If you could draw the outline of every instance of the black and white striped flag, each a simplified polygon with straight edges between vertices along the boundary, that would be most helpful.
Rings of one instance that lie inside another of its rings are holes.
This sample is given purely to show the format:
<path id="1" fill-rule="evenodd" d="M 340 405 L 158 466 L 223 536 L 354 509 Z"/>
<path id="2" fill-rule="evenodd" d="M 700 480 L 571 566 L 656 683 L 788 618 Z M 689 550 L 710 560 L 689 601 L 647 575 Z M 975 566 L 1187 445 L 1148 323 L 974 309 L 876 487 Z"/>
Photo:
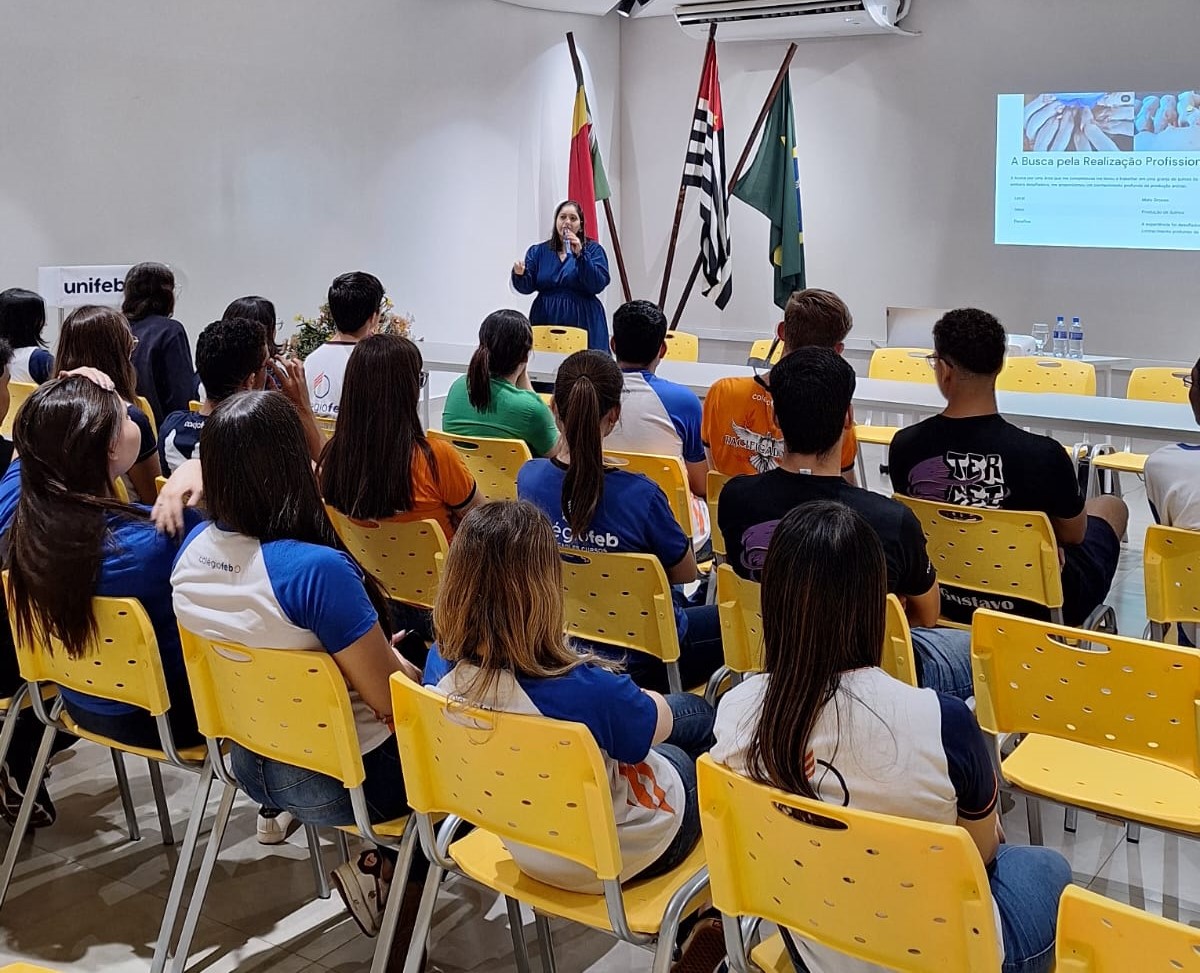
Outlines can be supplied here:
<path id="1" fill-rule="evenodd" d="M 732 292 L 732 272 L 728 218 L 727 176 L 725 159 L 723 115 L 715 40 L 710 39 L 706 53 L 699 96 L 696 108 L 684 173 L 684 184 L 701 189 L 701 209 L 702 227 L 700 244 L 703 275 L 708 286 L 703 292 L 722 310 L 729 302 Z"/>

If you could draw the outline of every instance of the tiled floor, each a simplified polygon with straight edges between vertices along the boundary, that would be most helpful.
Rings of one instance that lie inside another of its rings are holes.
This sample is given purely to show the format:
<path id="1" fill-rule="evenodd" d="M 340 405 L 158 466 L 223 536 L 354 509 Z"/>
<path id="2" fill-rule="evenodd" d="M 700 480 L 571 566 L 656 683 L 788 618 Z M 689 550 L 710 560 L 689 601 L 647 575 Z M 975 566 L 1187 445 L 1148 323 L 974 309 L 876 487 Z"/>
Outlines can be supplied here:
<path id="1" fill-rule="evenodd" d="M 130 765 L 144 838 L 135 844 L 128 841 L 108 759 L 102 750 L 83 743 L 55 764 L 51 786 L 61 814 L 55 827 L 36 832 L 26 847 L 9 899 L 0 915 L 0 963 L 21 959 L 62 970 L 120 972 L 147 969 L 175 860 L 175 851 L 161 846 L 145 769 Z M 356 971 L 368 968 L 373 945 L 346 916 L 337 898 L 317 900 L 301 834 L 282 847 L 265 849 L 254 840 L 254 808 L 244 800 L 238 803 L 193 948 L 191 969 L 214 973 L 230 971 Z M 1200 926 L 1200 845 L 1144 830 L 1140 846 L 1126 843 L 1121 827 L 1081 812 L 1077 835 L 1064 833 L 1059 809 L 1043 809 L 1046 841 L 1070 858 L 1076 881 L 1120 900 Z M 445 972 L 512 969 L 512 952 L 502 904 L 467 883 L 451 881 L 443 892 L 437 914 L 431 963 Z M 1140 634 L 1145 622 L 1139 551 L 1149 517 L 1142 488 L 1130 482 L 1128 497 L 1134 516 L 1112 597 L 1123 633 Z M 575 927 L 556 927 L 559 966 L 565 971 L 649 970 L 649 954 Z M 181 837 L 193 787 L 192 777 L 164 772 L 177 835 Z M 1025 842 L 1028 828 L 1021 802 L 1005 819 L 1010 842 Z M 8 828 L 0 823 L 0 844 L 7 842 Z"/>

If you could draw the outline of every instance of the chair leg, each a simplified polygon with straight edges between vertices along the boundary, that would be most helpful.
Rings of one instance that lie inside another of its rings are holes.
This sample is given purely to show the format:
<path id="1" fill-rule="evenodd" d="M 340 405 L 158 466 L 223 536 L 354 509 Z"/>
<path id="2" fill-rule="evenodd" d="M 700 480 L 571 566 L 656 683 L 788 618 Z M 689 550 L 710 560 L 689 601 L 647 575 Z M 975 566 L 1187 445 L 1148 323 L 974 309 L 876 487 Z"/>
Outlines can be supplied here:
<path id="1" fill-rule="evenodd" d="M 110 753 L 114 767 L 114 771 L 131 841 L 139 841 L 141 836 L 124 761 L 124 755 L 120 750 L 110 749 Z"/>
<path id="2" fill-rule="evenodd" d="M 161 768 L 158 761 L 147 759 L 149 773 L 162 835 L 162 842 L 164 846 L 171 846 L 175 843 L 169 809 L 167 805 L 161 773 Z"/>
<path id="3" fill-rule="evenodd" d="M 152 961 L 151 973 L 163 973 L 168 959 L 171 942 L 182 901 L 187 879 L 195 853 L 214 776 L 210 766 L 206 765 L 202 771 L 197 784 L 192 806 L 185 832 L 184 840 L 176 866 Z"/>
<path id="4" fill-rule="evenodd" d="M 535 926 L 537 933 L 543 973 L 557 973 L 556 961 L 551 931 L 548 917 L 535 912 Z"/>
<path id="5" fill-rule="evenodd" d="M 1132 844 L 1138 844 L 1140 840 L 1141 825 L 1134 822 L 1127 822 L 1126 840 Z"/>
<path id="6" fill-rule="evenodd" d="M 316 827 L 306 824 L 305 830 L 310 856 L 310 863 L 313 871 L 317 897 L 324 900 L 329 899 L 331 894 L 329 882 L 324 870 L 319 833 Z"/>
<path id="7" fill-rule="evenodd" d="M 1030 841 L 1031 845 L 1042 845 L 1043 841 L 1040 802 L 1029 794 L 1025 796 Z"/>
<path id="8" fill-rule="evenodd" d="M 858 486 L 864 489 L 869 489 L 867 482 L 865 462 L 862 451 L 863 447 L 860 444 L 856 456 L 856 461 L 858 480 Z"/>
<path id="9" fill-rule="evenodd" d="M 506 896 L 505 899 L 508 916 L 510 931 L 514 949 L 514 958 L 518 973 L 531 973 L 528 951 L 523 928 L 523 923 L 519 903 L 516 899 Z M 405 973 L 410 973 L 406 969 Z"/>
<path id="10" fill-rule="evenodd" d="M 344 864 L 350 862 L 350 851 L 347 833 L 339 829 L 335 830 L 336 842 L 336 846 L 339 858 L 339 864 Z"/>
<path id="11" fill-rule="evenodd" d="M 444 870 L 435 864 L 431 864 L 423 891 L 402 973 L 422 973 L 428 937 L 432 926 L 433 914 Z M 527 966 L 524 973 L 528 973 Z"/>
<path id="12" fill-rule="evenodd" d="M 1077 831 L 1078 809 L 1072 806 L 1064 808 L 1064 831 L 1074 835 Z"/>
<path id="13" fill-rule="evenodd" d="M 386 973 L 393 949 L 403 901 L 407 888 L 411 865 L 418 839 L 415 821 L 411 821 L 405 830 L 398 852 L 398 856 L 376 943 L 371 969 L 371 973 Z M 344 832 L 337 833 L 344 836 Z"/>
<path id="14" fill-rule="evenodd" d="M 201 864 L 171 966 L 171 973 L 183 973 L 186 966 L 191 944 L 207 890 L 228 822 L 237 790 L 233 785 L 225 784 L 217 814 Z"/>
<path id="15" fill-rule="evenodd" d="M 0 867 L 0 908 L 3 907 L 15 868 L 21 845 L 27 831 L 38 789 L 44 777 L 56 731 L 54 727 L 48 726 L 44 730 L 27 784 L 24 797 L 11 833 L 3 863 Z"/>

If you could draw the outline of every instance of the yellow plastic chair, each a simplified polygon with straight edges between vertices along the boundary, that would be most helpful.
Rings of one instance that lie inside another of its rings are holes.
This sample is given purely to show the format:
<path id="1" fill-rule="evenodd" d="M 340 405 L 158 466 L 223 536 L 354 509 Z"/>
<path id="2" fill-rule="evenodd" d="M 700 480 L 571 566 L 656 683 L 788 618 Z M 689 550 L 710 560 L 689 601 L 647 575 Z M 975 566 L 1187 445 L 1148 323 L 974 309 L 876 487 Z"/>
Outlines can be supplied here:
<path id="1" fill-rule="evenodd" d="M 315 422 L 319 431 L 326 441 L 330 439 L 336 431 L 337 423 L 336 417 L 314 415 Z"/>
<path id="2" fill-rule="evenodd" d="M 429 430 L 426 435 L 430 440 L 440 440 L 451 444 L 459 454 L 474 477 L 481 495 L 490 500 L 516 500 L 516 478 L 521 467 L 533 458 L 527 442 L 517 439 L 459 436 L 436 430 Z"/>
<path id="3" fill-rule="evenodd" d="M 1125 397 L 1131 400 L 1176 403 L 1187 403 L 1187 389 L 1182 380 L 1191 375 L 1188 368 L 1153 367 L 1140 367 L 1132 370 Z M 1098 443 L 1092 450 L 1089 470 L 1088 497 L 1100 494 L 1100 469 L 1113 472 L 1112 484 L 1113 494 L 1122 496 L 1119 473 L 1126 473 L 1143 476 L 1148 454 L 1132 452 L 1132 440 L 1127 439 L 1122 450 L 1117 450 L 1112 442 Z"/>
<path id="4" fill-rule="evenodd" d="M 718 525 L 718 507 L 720 494 L 732 476 L 710 469 L 707 474 L 706 503 L 708 507 L 711 531 L 711 546 L 714 554 L 718 559 L 723 561 L 726 555 L 726 545 Z"/>
<path id="5" fill-rule="evenodd" d="M 888 593 L 885 620 L 885 635 L 883 651 L 881 658 L 881 668 L 899 680 L 915 687 L 919 685 L 910 628 L 904 608 L 898 597 Z"/>
<path id="6" fill-rule="evenodd" d="M 666 668 L 671 692 L 681 692 L 688 688 L 682 685 L 678 662 L 680 653 L 671 588 L 661 563 L 653 555 L 637 553 L 597 553 L 560 547 L 564 596 L 565 627 L 570 635 L 630 650 L 643 652 L 661 660 Z"/>
<path id="7" fill-rule="evenodd" d="M 1092 364 L 1076 360 L 1028 356 L 1006 357 L 1005 365 L 997 378 L 996 389 L 1003 391 L 1026 392 L 1043 392 L 1094 396 L 1096 392 L 1096 373 Z"/>
<path id="8" fill-rule="evenodd" d="M 697 335 L 685 332 L 669 330 L 665 338 L 667 350 L 663 360 L 673 360 L 695 362 L 699 361 L 699 340 Z"/>
<path id="9" fill-rule="evenodd" d="M 999 973 L 1001 948 L 988 877 L 977 848 L 965 829 L 831 805 L 794 795 L 744 778 L 705 755 L 697 764 L 703 839 L 714 905 L 727 917 L 723 923 L 731 970 L 748 973 L 749 967 L 739 917 L 764 918 L 826 947 L 879 966 L 904 973 L 943 973 L 948 970 Z"/>
<path id="10" fill-rule="evenodd" d="M 183 972 L 207 889 L 220 851 L 238 785 L 222 757 L 221 745 L 231 741 L 257 754 L 340 780 L 347 789 L 355 823 L 338 831 L 358 835 L 371 843 L 396 849 L 399 854 L 392 886 L 399 894 L 389 897 L 371 966 L 372 973 L 384 973 L 388 960 L 417 837 L 409 815 L 373 825 L 362 788 L 365 772 L 346 680 L 328 652 L 251 648 L 235 643 L 204 638 L 181 627 L 180 631 L 199 729 L 207 739 L 211 765 L 225 786 L 215 821 L 195 883 L 178 944 L 172 973 Z M 322 869 L 319 841 L 310 827 L 309 842 L 314 868 Z"/>
<path id="11" fill-rule="evenodd" d="M 1143 556 L 1144 584 L 1150 637 L 1159 641 L 1165 640 L 1170 625 L 1177 623 L 1200 623 L 1200 532 L 1151 524 L 1146 531 Z"/>
<path id="12" fill-rule="evenodd" d="M 156 493 L 160 492 L 166 484 L 169 478 L 161 475 L 155 478 Z"/>
<path id="13" fill-rule="evenodd" d="M 1130 840 L 1136 840 L 1136 823 L 1195 837 L 1200 830 L 1200 651 L 1057 625 L 980 609 L 974 614 L 971 651 L 979 726 L 991 734 L 1026 734 L 1019 745 L 1000 765 L 1004 778 L 1026 796 L 1031 841 L 1041 844 L 1041 823 L 1036 797 L 1131 822 Z"/>
<path id="14" fill-rule="evenodd" d="M 29 398 L 38 387 L 37 383 L 30 383 L 10 381 L 9 386 L 10 403 L 8 412 L 0 423 L 0 435 L 7 439 L 12 440 L 15 419 L 24 402 Z"/>
<path id="15" fill-rule="evenodd" d="M 533 350 L 564 354 L 568 355 L 578 351 L 587 350 L 588 338 L 586 330 L 572 326 L 548 325 L 533 325 Z"/>
<path id="16" fill-rule="evenodd" d="M 666 498 L 673 515 L 685 535 L 690 539 L 694 537 L 694 528 L 686 468 L 681 457 L 650 454 L 604 449 L 604 458 L 606 465 L 621 467 L 629 472 L 642 474 L 659 486 Z"/>
<path id="17" fill-rule="evenodd" d="M 189 411 L 198 413 L 202 407 L 202 402 L 199 400 L 189 400 L 188 407 Z"/>
<path id="18" fill-rule="evenodd" d="M 327 504 L 325 508 L 337 534 L 355 561 L 383 587 L 389 598 L 408 604 L 431 609 L 441 580 L 448 544 L 441 526 L 435 520 L 401 521 L 392 519 L 379 521 L 363 521 L 352 519 Z"/>
<path id="19" fill-rule="evenodd" d="M 1057 923 L 1055 959 L 1057 973 L 1128 973 L 1136 970 L 1193 973 L 1200 973 L 1200 931 L 1188 925 L 1162 918 L 1073 885 L 1068 885 L 1060 899 Z"/>
<path id="20" fill-rule="evenodd" d="M 783 349 L 782 341 L 776 338 L 766 338 L 753 341 L 748 359 L 748 364 L 763 364 L 774 365 L 782 358 Z"/>
<path id="21" fill-rule="evenodd" d="M 184 882 L 194 856 L 203 815 L 214 772 L 205 747 L 177 748 L 167 714 L 171 705 L 153 626 L 139 600 L 128 598 L 95 597 L 93 603 L 98 632 L 97 641 L 82 658 L 72 659 L 57 638 L 46 644 L 30 644 L 13 632 L 19 670 L 29 687 L 28 699 L 35 716 L 46 726 L 0 872 L 0 905 L 7 894 L 40 782 L 44 777 L 53 741 L 57 732 L 65 732 L 110 749 L 132 841 L 140 837 L 123 761 L 124 753 L 147 759 L 164 845 L 175 843 L 158 764 L 166 763 L 198 775 L 195 798 L 156 944 L 151 970 L 160 973 L 165 967 L 171 936 L 181 903 Z M 46 698 L 56 686 L 145 709 L 157 722 L 159 748 L 136 748 L 80 727 L 57 699 L 47 708 Z M 7 596 L 7 573 L 4 579 Z"/>
<path id="22" fill-rule="evenodd" d="M 912 347 L 886 347 L 875 349 L 871 357 L 868 370 L 868 378 L 875 379 L 911 382 L 922 384 L 934 384 L 936 380 L 934 370 L 930 366 L 928 356 L 932 354 L 932 349 Z"/>
<path id="23" fill-rule="evenodd" d="M 153 435 L 157 440 L 157 423 L 149 402 L 144 396 L 137 396 L 135 403 L 145 414 L 149 422 Z"/>
<path id="24" fill-rule="evenodd" d="M 441 876 L 449 869 L 505 896 L 519 969 L 529 969 L 517 902 L 533 907 L 545 970 L 555 969 L 547 917 L 557 917 L 610 933 L 627 942 L 655 949 L 653 973 L 667 972 L 680 920 L 701 905 L 708 885 L 700 846 L 679 867 L 660 877 L 620 884 L 621 862 L 607 769 L 594 738 L 584 725 L 536 716 L 475 709 L 394 675 L 391 683 L 397 735 L 407 794 L 431 866 L 405 966 L 406 973 L 416 971 L 429 932 Z M 538 882 L 520 871 L 505 847 L 505 840 L 560 857 L 593 870 L 605 889 L 603 894 L 570 892 Z M 476 830 L 450 844 L 458 820 L 449 818 L 435 838 L 432 816 L 446 813 L 473 825 Z"/>
<path id="25" fill-rule="evenodd" d="M 6 965 L 0 968 L 0 973 L 57 973 L 57 971 L 48 968 L 21 962 Z"/>

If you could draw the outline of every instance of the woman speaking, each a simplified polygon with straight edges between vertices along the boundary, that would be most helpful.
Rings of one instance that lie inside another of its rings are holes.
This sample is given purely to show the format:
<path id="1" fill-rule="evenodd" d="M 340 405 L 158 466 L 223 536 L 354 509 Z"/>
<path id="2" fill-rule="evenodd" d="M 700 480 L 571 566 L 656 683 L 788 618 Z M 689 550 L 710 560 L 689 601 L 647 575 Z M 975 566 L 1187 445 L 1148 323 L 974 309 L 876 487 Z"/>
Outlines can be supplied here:
<path id="1" fill-rule="evenodd" d="M 568 199 L 557 207 L 550 239 L 530 247 L 524 258 L 513 265 L 512 284 L 520 294 L 538 293 L 528 317 L 533 325 L 562 325 L 582 328 L 588 333 L 588 348 L 609 352 L 609 334 L 603 306 L 597 296 L 608 286 L 610 279 L 607 257 L 601 245 L 588 237 L 579 204 Z"/>

